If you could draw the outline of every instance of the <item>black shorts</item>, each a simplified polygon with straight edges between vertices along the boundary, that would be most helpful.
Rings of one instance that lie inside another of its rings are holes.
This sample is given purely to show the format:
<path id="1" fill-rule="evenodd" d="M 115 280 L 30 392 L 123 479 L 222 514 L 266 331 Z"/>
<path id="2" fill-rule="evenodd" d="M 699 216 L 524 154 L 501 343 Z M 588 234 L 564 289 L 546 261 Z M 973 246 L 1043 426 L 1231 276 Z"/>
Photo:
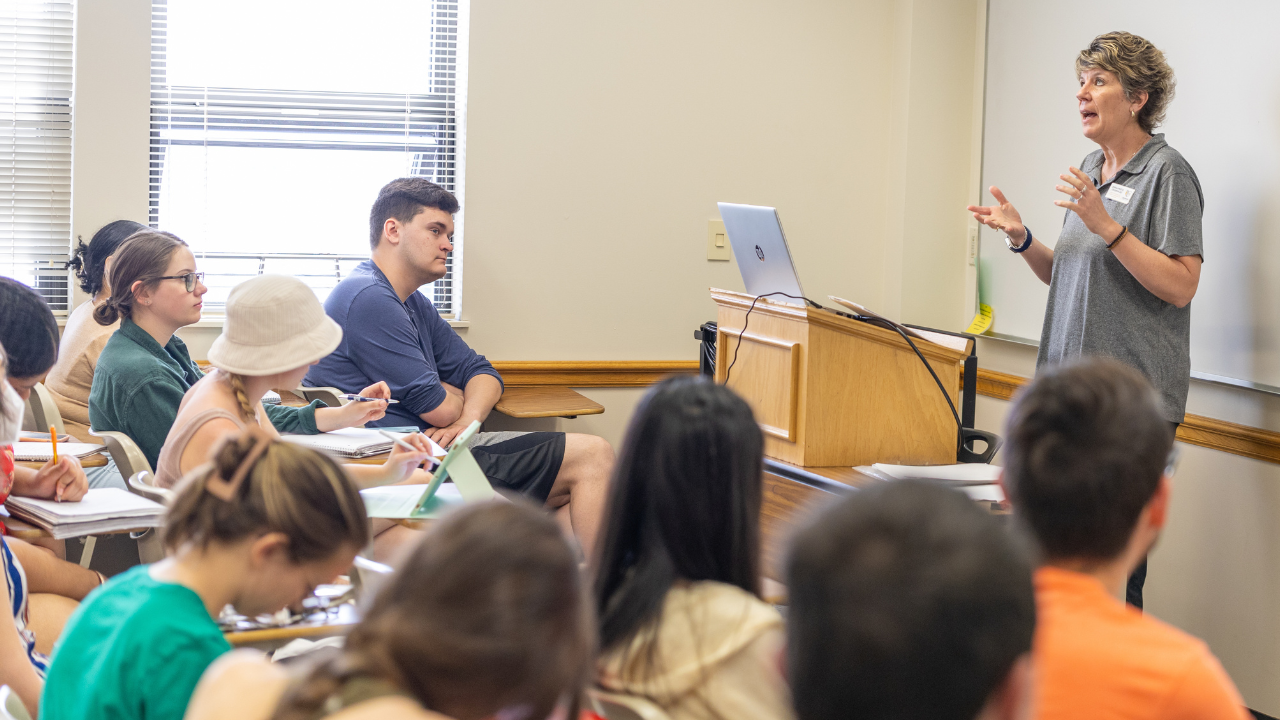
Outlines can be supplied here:
<path id="1" fill-rule="evenodd" d="M 477 433 L 468 445 L 479 466 L 496 490 L 518 493 L 541 504 L 546 501 L 563 462 L 566 442 L 563 432 L 507 432 Z"/>

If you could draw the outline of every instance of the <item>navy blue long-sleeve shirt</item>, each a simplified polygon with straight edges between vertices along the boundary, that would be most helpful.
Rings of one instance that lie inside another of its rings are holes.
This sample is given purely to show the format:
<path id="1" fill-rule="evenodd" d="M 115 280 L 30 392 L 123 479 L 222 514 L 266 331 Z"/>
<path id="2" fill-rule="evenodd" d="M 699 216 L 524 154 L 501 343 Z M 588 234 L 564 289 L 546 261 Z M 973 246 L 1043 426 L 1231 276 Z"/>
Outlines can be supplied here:
<path id="1" fill-rule="evenodd" d="M 397 404 L 390 405 L 384 418 L 370 425 L 393 426 L 414 425 L 425 429 L 429 425 L 419 416 L 437 408 L 447 397 L 443 382 L 462 389 L 476 375 L 489 374 L 501 381 L 501 376 L 485 358 L 473 351 L 441 317 L 428 298 L 416 291 L 402 304 L 390 281 L 371 259 L 357 266 L 350 275 L 339 283 L 325 301 L 325 312 L 343 328 L 344 334 L 339 348 L 310 369 L 302 384 L 313 387 L 334 387 L 344 392 L 355 393 L 377 381 L 386 381 Z"/>

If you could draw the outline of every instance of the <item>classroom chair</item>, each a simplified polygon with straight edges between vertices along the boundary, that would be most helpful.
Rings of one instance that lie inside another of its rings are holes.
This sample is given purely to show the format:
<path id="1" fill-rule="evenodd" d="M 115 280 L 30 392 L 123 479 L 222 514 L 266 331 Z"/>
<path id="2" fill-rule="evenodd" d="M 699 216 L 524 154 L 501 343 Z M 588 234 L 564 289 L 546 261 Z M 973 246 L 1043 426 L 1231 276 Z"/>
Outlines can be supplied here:
<path id="1" fill-rule="evenodd" d="M 30 714 L 16 693 L 7 685 L 2 685 L 0 688 L 0 720 L 31 720 Z"/>
<path id="2" fill-rule="evenodd" d="M 125 434 L 117 431 L 97 431 L 90 429 L 90 434 L 101 439 L 106 446 L 111 456 L 122 476 L 127 479 L 142 471 L 152 472 L 149 462 L 134 441 Z"/>
<path id="3" fill-rule="evenodd" d="M 148 469 L 128 476 L 127 483 L 130 490 L 143 497 L 167 506 L 174 494 L 172 490 L 156 486 L 154 482 L 154 476 Z M 137 541 L 140 563 L 148 564 L 162 560 L 165 556 L 165 551 L 158 528 L 151 528 L 140 534 L 130 534 Z"/>
<path id="4" fill-rule="evenodd" d="M 57 434 L 61 435 L 65 434 L 64 424 L 57 406 L 51 395 L 43 383 L 37 383 L 33 388 L 27 401 L 35 427 L 31 429 L 40 432 L 47 432 L 50 427 L 54 427 Z"/>
<path id="5" fill-rule="evenodd" d="M 293 392 L 300 396 L 308 403 L 319 400 L 325 405 L 331 407 L 340 407 L 348 402 L 339 397 L 343 393 L 339 390 L 332 387 L 306 387 L 300 386 Z"/>
<path id="6" fill-rule="evenodd" d="M 657 705 L 651 701 L 641 697 L 608 692 L 597 688 L 587 688 L 587 695 L 593 710 L 605 720 L 669 720 L 669 716 Z"/>

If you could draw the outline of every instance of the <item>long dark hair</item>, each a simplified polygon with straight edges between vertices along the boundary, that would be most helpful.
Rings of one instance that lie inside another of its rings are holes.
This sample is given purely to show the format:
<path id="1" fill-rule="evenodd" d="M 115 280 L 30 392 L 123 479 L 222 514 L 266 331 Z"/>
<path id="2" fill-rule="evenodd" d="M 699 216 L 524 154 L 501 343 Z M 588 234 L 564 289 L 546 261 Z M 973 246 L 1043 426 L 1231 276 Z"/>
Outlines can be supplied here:
<path id="1" fill-rule="evenodd" d="M 522 708 L 524 720 L 548 718 L 560 700 L 567 700 L 571 710 L 590 676 L 595 648 L 593 618 L 575 557 L 556 522 L 539 508 L 518 501 L 477 503 L 460 508 L 433 524 L 377 595 L 347 639 L 341 655 L 321 661 L 285 693 L 271 718 L 275 720 L 298 720 L 317 717 L 327 701 L 348 679 L 373 678 L 389 682 L 418 701 L 425 708 L 457 719 L 503 716 L 500 710 Z"/>
<path id="2" fill-rule="evenodd" d="M 631 422 L 613 478 L 608 507 L 606 531 L 597 561 L 596 596 L 602 651 L 620 647 L 641 631 L 656 632 L 665 596 L 676 580 L 723 582 L 759 596 L 759 517 L 762 493 L 762 435 L 747 404 L 731 390 L 700 377 L 667 379 L 648 393 Z"/>
<path id="3" fill-rule="evenodd" d="M 8 351 L 8 376 L 14 378 L 29 378 L 45 374 L 56 363 L 60 333 L 54 315 L 44 299 L 33 289 L 11 278 L 0 277 L 0 342 Z"/>
<path id="4" fill-rule="evenodd" d="M 145 286 L 153 285 L 163 276 L 175 251 L 188 245 L 174 234 L 166 232 L 145 229 L 131 235 L 120 247 L 109 278 L 112 295 L 94 310 L 93 318 L 101 325 L 110 325 L 121 319 L 131 317 L 136 296 L 131 288 L 139 280 Z"/>
<path id="5" fill-rule="evenodd" d="M 81 238 L 77 237 L 78 244 L 66 266 L 73 269 L 79 281 L 80 288 L 91 296 L 96 296 L 103 286 L 106 259 L 113 254 L 126 239 L 136 232 L 147 229 L 145 225 L 129 220 L 116 220 L 100 228 L 92 237 L 88 245 Z"/>

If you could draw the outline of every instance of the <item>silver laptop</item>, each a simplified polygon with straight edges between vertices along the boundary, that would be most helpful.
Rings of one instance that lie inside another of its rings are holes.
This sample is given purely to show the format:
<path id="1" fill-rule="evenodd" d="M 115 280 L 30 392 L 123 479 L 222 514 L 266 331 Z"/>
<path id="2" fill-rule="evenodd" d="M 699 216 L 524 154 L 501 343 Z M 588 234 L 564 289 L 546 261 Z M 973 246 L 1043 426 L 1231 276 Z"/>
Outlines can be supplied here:
<path id="1" fill-rule="evenodd" d="M 779 295 L 768 298 L 770 301 L 804 305 L 803 294 L 776 209 L 769 207 L 724 203 L 718 203 L 719 208 L 734 255 L 743 278 L 747 294 L 759 296 L 774 292 L 782 292 L 797 297 L 793 298 Z"/>

